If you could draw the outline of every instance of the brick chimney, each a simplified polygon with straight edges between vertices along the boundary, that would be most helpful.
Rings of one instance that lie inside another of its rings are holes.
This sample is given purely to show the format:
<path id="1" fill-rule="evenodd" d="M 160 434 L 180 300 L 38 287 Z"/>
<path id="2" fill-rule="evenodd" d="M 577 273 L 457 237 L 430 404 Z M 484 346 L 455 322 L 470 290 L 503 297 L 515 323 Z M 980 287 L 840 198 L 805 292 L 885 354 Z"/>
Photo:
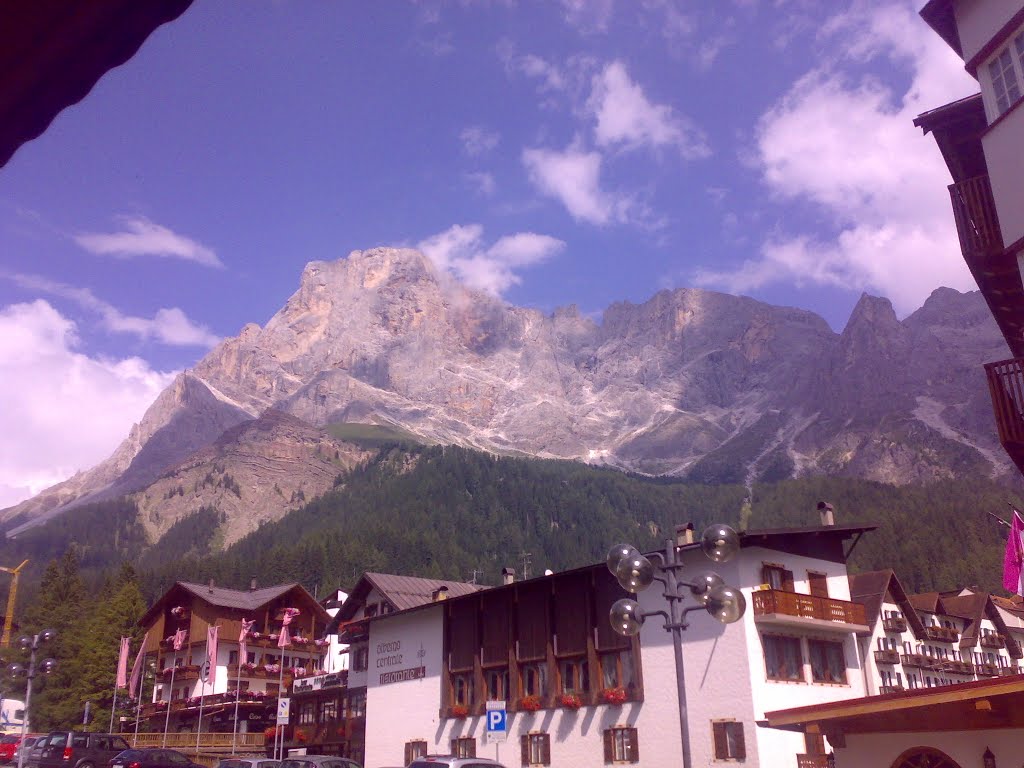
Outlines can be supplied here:
<path id="1" fill-rule="evenodd" d="M 448 587 L 445 585 L 440 585 L 437 589 L 433 591 L 432 596 L 432 601 L 436 602 L 444 600 L 448 598 Z"/>
<path id="2" fill-rule="evenodd" d="M 503 585 L 507 585 L 513 583 L 515 579 L 515 569 L 508 567 L 504 567 L 501 572 L 502 576 L 502 581 Z"/>
<path id="3" fill-rule="evenodd" d="M 254 574 L 250 580 L 249 589 L 250 593 L 256 591 L 257 587 L 257 578 Z"/>
<path id="4" fill-rule="evenodd" d="M 212 577 L 209 581 L 208 589 L 211 594 L 214 592 L 214 583 L 215 583 L 213 578 Z"/>
<path id="5" fill-rule="evenodd" d="M 692 522 L 689 522 L 684 525 L 680 525 L 675 527 L 676 537 L 676 546 L 680 547 L 694 543 L 695 539 L 694 526 Z"/>

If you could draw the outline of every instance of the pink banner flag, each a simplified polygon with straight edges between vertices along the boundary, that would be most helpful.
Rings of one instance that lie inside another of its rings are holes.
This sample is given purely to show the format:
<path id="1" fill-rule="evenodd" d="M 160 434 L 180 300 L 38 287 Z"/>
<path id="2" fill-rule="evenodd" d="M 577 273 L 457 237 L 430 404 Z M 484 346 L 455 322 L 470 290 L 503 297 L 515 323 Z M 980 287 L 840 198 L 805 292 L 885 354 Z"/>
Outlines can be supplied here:
<path id="1" fill-rule="evenodd" d="M 278 647 L 283 648 L 287 647 L 291 644 L 289 631 L 288 627 L 295 616 L 300 615 L 300 610 L 296 608 L 285 608 L 282 620 L 282 627 L 278 641 Z"/>
<path id="2" fill-rule="evenodd" d="M 140 682 L 142 668 L 142 664 L 145 653 L 145 648 L 148 638 L 148 631 L 142 641 L 132 668 L 131 677 L 129 684 L 129 698 L 136 698 L 136 690 Z M 141 689 L 139 693 L 141 696 Z"/>
<path id="3" fill-rule="evenodd" d="M 206 652 L 210 667 L 210 673 L 215 676 L 216 672 L 217 660 L 219 626 L 215 625 L 208 627 L 207 637 Z"/>
<path id="4" fill-rule="evenodd" d="M 172 642 L 174 652 L 175 651 L 180 651 L 184 645 L 187 638 L 187 630 L 180 629 L 175 632 Z"/>
<path id="5" fill-rule="evenodd" d="M 130 638 L 123 636 L 120 640 L 120 645 L 118 662 L 116 676 L 116 687 L 119 689 L 127 687 L 127 668 L 130 645 Z"/>
<path id="6" fill-rule="evenodd" d="M 243 664 L 247 662 L 247 638 L 250 631 L 256 620 L 249 620 L 241 619 L 241 629 L 239 637 L 239 665 Z"/>
<path id="7" fill-rule="evenodd" d="M 1024 571 L 1024 541 L 1021 540 L 1024 533 L 1024 522 L 1019 511 L 1014 507 L 1009 535 L 1007 540 L 1004 558 L 1004 565 L 1003 584 L 1004 588 L 1019 595 L 1024 595 L 1024 584 L 1022 584 L 1022 571 Z"/>

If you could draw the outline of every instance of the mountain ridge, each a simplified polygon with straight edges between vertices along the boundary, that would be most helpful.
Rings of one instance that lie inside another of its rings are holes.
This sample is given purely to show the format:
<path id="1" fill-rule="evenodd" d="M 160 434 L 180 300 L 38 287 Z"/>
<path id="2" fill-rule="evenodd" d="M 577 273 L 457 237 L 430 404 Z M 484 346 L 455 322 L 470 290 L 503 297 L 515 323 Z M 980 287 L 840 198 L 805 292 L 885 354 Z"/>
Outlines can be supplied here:
<path id="1" fill-rule="evenodd" d="M 578 460 L 654 475 L 674 475 L 713 482 L 746 482 L 810 474 L 839 474 L 892 483 L 927 482 L 974 472 L 993 477 L 1011 476 L 1011 465 L 997 444 L 980 364 L 1009 353 L 979 294 L 938 288 L 919 309 L 900 322 L 888 300 L 863 294 L 841 334 L 812 312 L 694 288 L 659 291 L 645 303 L 615 302 L 597 324 L 570 306 L 548 314 L 507 304 L 457 283 L 414 250 L 377 248 L 331 262 L 310 262 L 302 272 L 299 288 L 263 327 L 251 323 L 222 343 L 163 392 L 108 461 L 0 514 L 25 525 L 88 501 L 141 492 L 215 442 L 223 433 L 274 409 L 320 432 L 318 438 L 291 436 L 307 446 L 329 438 L 322 429 L 335 422 L 390 424 L 431 442 L 456 444 L 493 452 Z M 260 518 L 284 514 L 285 504 Z"/>

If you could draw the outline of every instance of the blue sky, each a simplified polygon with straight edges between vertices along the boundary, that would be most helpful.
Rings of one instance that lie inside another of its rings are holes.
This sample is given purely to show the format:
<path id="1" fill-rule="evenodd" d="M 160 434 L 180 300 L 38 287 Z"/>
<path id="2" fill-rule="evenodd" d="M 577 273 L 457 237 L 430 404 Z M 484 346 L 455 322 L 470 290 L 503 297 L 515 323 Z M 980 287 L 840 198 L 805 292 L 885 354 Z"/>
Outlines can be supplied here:
<path id="1" fill-rule="evenodd" d="M 949 179 L 933 141 L 910 124 L 916 114 L 978 90 L 960 61 L 916 15 L 922 0 L 721 0 L 702 2 L 635 0 L 350 2 L 198 0 L 180 19 L 157 30 L 131 61 L 106 75 L 83 102 L 64 111 L 42 137 L 22 147 L 0 174 L 0 385 L 5 400 L 0 441 L 0 507 L 106 458 L 170 378 L 248 322 L 265 323 L 297 287 L 303 264 L 379 245 L 415 245 L 462 280 L 516 304 L 548 311 L 572 303 L 595 318 L 614 301 L 642 302 L 661 289 L 694 285 L 810 309 L 841 331 L 861 291 L 889 297 L 903 317 L 939 286 L 974 288 L 958 252 L 945 186 Z"/>

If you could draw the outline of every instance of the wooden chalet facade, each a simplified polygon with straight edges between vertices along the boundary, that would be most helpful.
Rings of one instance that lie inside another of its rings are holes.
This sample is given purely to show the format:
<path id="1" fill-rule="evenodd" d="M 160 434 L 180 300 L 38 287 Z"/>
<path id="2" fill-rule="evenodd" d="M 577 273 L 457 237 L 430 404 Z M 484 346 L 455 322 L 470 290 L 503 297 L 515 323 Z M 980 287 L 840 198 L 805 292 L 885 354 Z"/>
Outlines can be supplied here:
<path id="1" fill-rule="evenodd" d="M 202 732 L 232 732 L 237 728 L 234 717 L 236 699 L 238 704 L 238 733 L 251 733 L 272 726 L 278 694 L 296 680 L 322 672 L 328 643 L 321 639 L 331 616 L 299 583 L 239 590 L 177 581 L 147 612 L 139 622 L 148 634 L 145 650 L 148 666 L 156 673 L 153 700 L 143 706 L 141 728 L 150 731 L 191 732 L 197 731 L 202 708 Z M 285 649 L 277 646 L 286 607 L 299 609 L 288 630 L 292 641 Z M 242 619 L 254 621 L 247 643 L 247 658 L 239 659 L 239 639 Z M 207 629 L 216 625 L 219 633 L 217 659 L 207 659 Z M 174 636 L 180 629 L 186 633 L 181 650 L 174 650 Z"/>

